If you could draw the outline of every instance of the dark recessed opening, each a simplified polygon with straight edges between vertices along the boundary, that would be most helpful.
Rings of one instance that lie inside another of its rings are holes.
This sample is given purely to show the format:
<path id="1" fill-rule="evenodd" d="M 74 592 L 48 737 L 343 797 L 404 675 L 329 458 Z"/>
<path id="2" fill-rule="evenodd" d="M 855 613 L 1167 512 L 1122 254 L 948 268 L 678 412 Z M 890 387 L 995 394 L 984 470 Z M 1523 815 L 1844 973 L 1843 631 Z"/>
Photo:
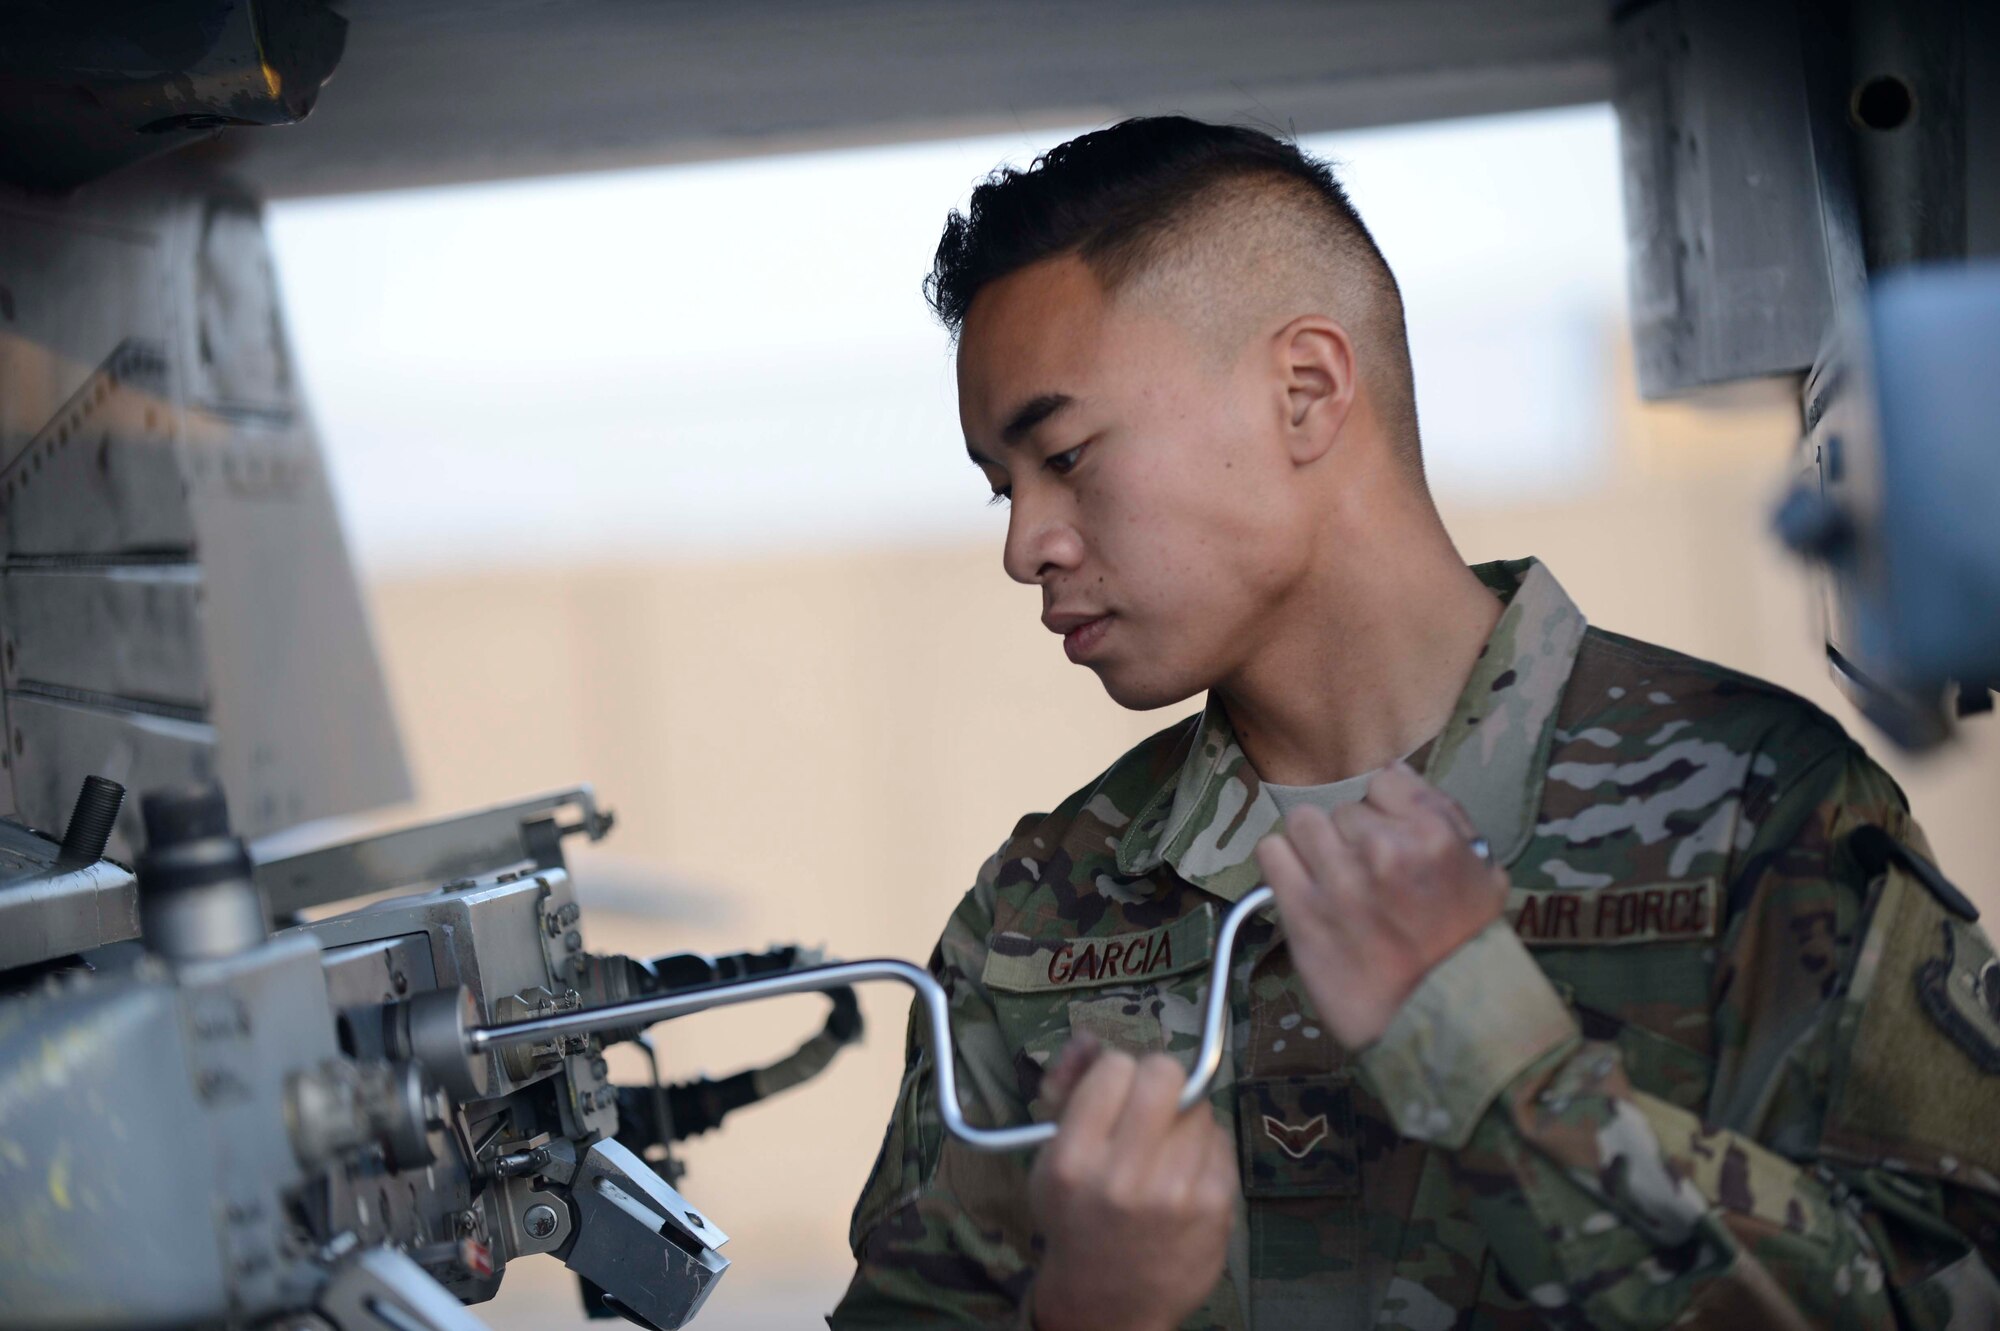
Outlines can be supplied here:
<path id="1" fill-rule="evenodd" d="M 1914 94 L 1908 85 L 1898 77 L 1886 75 L 1870 79 L 1856 88 L 1852 101 L 1852 113 L 1856 123 L 1864 127 L 1880 131 L 1894 130 L 1907 123 L 1914 111 Z"/>

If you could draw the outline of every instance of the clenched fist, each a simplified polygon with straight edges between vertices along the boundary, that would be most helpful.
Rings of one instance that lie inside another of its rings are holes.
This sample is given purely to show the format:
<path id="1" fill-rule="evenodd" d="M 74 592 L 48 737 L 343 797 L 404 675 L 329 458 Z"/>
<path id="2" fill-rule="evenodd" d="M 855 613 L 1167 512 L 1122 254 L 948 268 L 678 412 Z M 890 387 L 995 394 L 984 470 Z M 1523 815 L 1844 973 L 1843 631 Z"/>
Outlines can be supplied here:
<path id="1" fill-rule="evenodd" d="M 1304 806 L 1287 814 L 1281 831 L 1266 838 L 1255 852 L 1262 873 L 1276 894 L 1278 910 L 1297 969 L 1317 1011 L 1338 1040 L 1350 1050 L 1362 1049 L 1383 1035 L 1394 1015 L 1432 967 L 1499 918 L 1504 910 L 1509 882 L 1504 871 L 1483 861 L 1470 844 L 1477 833 L 1460 806 L 1400 762 L 1379 773 L 1364 800 L 1331 812 Z"/>
<path id="2" fill-rule="evenodd" d="M 1202 1304 L 1222 1274 L 1239 1186 L 1233 1145 L 1205 1101 L 1184 1111 L 1177 1104 L 1187 1074 L 1177 1061 L 1161 1053 L 1136 1060 L 1081 1035 L 1065 1049 L 1044 1080 L 1044 1093 L 1059 1109 L 1059 1130 L 1034 1163 L 1029 1186 L 1030 1205 L 1047 1245 L 1033 1284 L 1032 1303 L 1036 1331 L 1170 1331 Z"/>

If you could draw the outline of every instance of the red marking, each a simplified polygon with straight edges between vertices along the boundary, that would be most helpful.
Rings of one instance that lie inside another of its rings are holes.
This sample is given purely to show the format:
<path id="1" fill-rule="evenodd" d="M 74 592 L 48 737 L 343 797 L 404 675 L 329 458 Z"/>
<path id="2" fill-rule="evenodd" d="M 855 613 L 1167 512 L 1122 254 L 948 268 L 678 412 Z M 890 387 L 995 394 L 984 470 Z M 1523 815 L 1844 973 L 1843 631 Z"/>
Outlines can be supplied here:
<path id="1" fill-rule="evenodd" d="M 483 1278 L 492 1274 L 494 1269 L 490 1249 L 487 1245 L 470 1238 L 465 1238 L 460 1240 L 459 1251 L 460 1264 L 474 1276 Z"/>

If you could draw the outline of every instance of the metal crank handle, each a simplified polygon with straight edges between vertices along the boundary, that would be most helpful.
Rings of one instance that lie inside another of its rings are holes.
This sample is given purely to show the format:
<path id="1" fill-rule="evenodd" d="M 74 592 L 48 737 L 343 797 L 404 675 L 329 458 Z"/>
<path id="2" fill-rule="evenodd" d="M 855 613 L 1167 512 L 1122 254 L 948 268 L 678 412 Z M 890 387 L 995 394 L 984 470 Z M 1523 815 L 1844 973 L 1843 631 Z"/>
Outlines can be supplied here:
<path id="1" fill-rule="evenodd" d="M 726 1006 L 880 980 L 897 980 L 915 991 L 924 1008 L 933 1055 L 937 1099 L 944 1127 L 955 1137 L 976 1149 L 999 1152 L 1030 1148 L 1053 1138 L 1057 1124 L 1046 1122 L 991 1129 L 975 1127 L 964 1119 L 957 1091 L 955 1059 L 946 991 L 922 968 L 893 958 L 829 964 L 775 975 L 730 982 L 675 994 L 652 996 L 575 1012 L 465 1030 L 463 1044 L 468 1056 L 521 1043 L 542 1043 L 554 1037 L 645 1025 Z M 1269 886 L 1259 886 L 1244 896 L 1225 916 L 1218 934 L 1205 997 L 1201 1040 L 1194 1064 L 1179 1098 L 1182 1109 L 1203 1100 L 1221 1064 L 1227 1021 L 1229 967 L 1237 935 L 1244 921 L 1274 897 Z"/>

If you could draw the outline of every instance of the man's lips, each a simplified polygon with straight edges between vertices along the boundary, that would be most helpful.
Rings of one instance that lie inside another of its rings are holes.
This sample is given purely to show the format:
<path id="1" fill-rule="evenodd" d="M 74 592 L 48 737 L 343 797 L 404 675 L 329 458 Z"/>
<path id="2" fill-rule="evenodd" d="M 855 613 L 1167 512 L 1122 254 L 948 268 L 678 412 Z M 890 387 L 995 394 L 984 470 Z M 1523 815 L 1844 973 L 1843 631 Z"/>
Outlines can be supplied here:
<path id="1" fill-rule="evenodd" d="M 1100 643 L 1110 627 L 1113 616 L 1109 613 L 1072 612 L 1068 613 L 1051 613 L 1043 615 L 1043 622 L 1048 629 L 1062 636 L 1066 655 L 1072 662 L 1082 663 L 1090 652 Z"/>

